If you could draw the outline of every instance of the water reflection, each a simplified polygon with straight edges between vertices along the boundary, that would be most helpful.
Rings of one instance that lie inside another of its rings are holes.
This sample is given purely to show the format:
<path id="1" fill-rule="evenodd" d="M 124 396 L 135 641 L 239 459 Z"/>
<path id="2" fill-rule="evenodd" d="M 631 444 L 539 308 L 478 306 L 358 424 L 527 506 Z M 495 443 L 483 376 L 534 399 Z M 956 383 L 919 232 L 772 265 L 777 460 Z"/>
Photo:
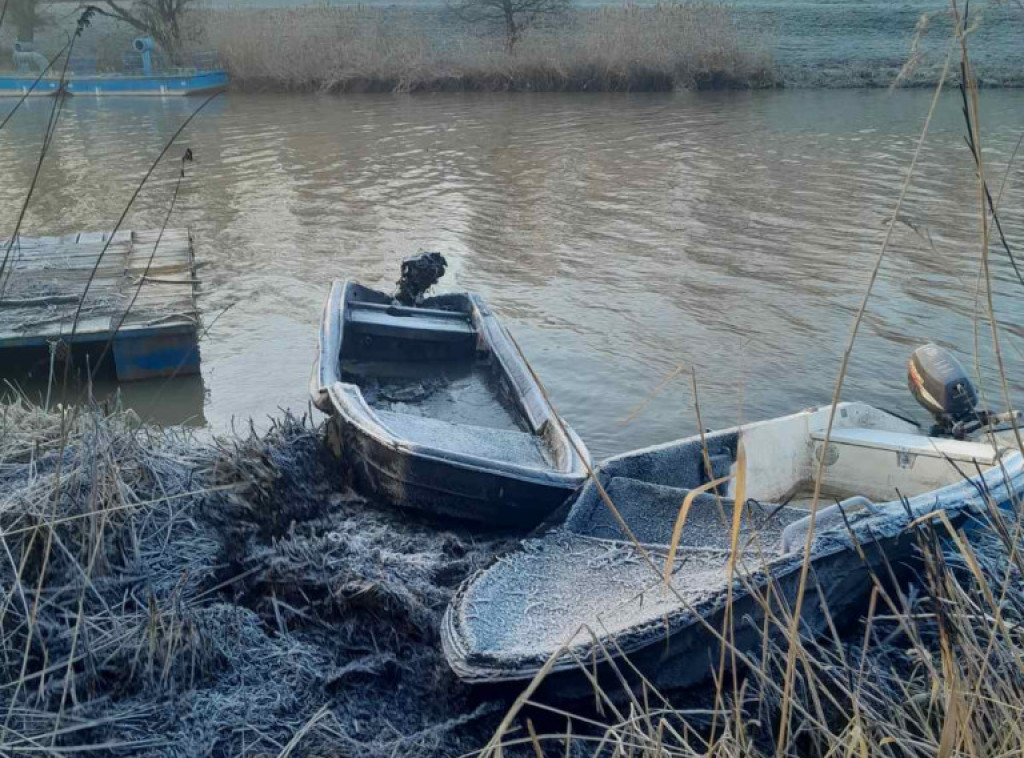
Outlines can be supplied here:
<path id="1" fill-rule="evenodd" d="M 80 403 L 91 397 L 99 402 L 111 404 L 118 401 L 135 412 L 143 421 L 161 426 L 182 425 L 193 427 L 205 427 L 208 422 L 204 413 L 206 392 L 201 375 L 179 376 L 164 379 L 118 383 L 110 371 L 103 371 L 90 380 L 86 364 L 76 364 L 65 374 L 64 363 L 55 363 L 52 375 L 48 356 L 30 356 L 22 354 L 17 361 L 5 361 L 0 377 L 3 382 L 0 396 L 8 398 L 18 395 L 41 406 Z"/>
<path id="2" fill-rule="evenodd" d="M 691 433 L 695 424 L 688 372 L 671 384 L 628 425 L 619 422 L 680 363 L 697 368 L 703 417 L 714 426 L 783 413 L 828 400 L 845 339 L 930 100 L 928 92 L 785 92 L 654 95 L 445 95 L 418 97 L 229 96 L 211 106 L 181 138 L 197 155 L 171 224 L 194 226 L 208 333 L 202 345 L 206 419 L 215 428 L 287 407 L 304 410 L 316 323 L 331 279 L 352 276 L 372 286 L 391 286 L 401 258 L 422 249 L 441 249 L 451 262 L 448 286 L 477 290 L 487 297 L 515 333 L 560 407 L 598 456 Z M 915 413 L 905 388 L 904 361 L 912 345 L 932 338 L 956 348 L 968 363 L 973 352 L 978 259 L 976 186 L 955 93 L 943 99 L 873 298 L 848 379 L 846 396 Z M 27 221 L 26 234 L 109 228 L 164 141 L 195 104 L 184 100 L 75 100 L 69 103 Z M 0 164 L 10 168 L 0 186 L 0 229 L 12 226 L 49 109 L 37 100 L 0 137 Z M 986 158 L 998 177 L 1017 138 L 1024 92 L 984 92 Z M 1022 359 L 1020 287 L 1003 256 L 994 255 L 997 301 L 1017 393 Z M 160 224 L 176 174 L 173 162 L 159 169 L 125 224 L 131 229 Z M 1001 207 L 1011 242 L 1022 247 L 1021 168 L 1011 173 Z M 164 392 L 152 394 L 152 413 L 194 418 L 200 391 L 179 399 Z"/>

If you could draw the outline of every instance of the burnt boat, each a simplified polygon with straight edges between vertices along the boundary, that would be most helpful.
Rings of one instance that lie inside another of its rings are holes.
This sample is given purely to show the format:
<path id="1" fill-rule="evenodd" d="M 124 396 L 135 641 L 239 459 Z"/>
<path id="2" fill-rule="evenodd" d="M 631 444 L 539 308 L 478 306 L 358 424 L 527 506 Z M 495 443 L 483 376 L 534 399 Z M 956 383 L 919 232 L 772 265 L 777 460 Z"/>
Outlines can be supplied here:
<path id="1" fill-rule="evenodd" d="M 570 428 L 558 419 L 503 326 L 480 297 L 464 292 L 417 299 L 416 305 L 402 305 L 389 295 L 351 281 L 334 283 L 324 308 L 311 390 L 314 405 L 329 415 L 330 444 L 351 463 L 357 487 L 398 505 L 495 526 L 531 528 L 546 517 L 585 481 L 587 449 Z"/>
<path id="2" fill-rule="evenodd" d="M 635 681 L 636 671 L 661 688 L 689 686 L 709 676 L 718 665 L 723 622 L 731 617 L 734 646 L 742 653 L 761 646 L 764 632 L 781 633 L 765 616 L 787 617 L 797 594 L 819 461 L 824 462 L 802 619 L 804 632 L 821 633 L 827 620 L 823 602 L 834 620 L 859 614 L 873 579 L 913 557 L 915 539 L 911 523 L 940 509 L 955 525 L 995 507 L 1009 508 L 1024 490 L 1024 461 L 1002 419 L 973 409 L 973 391 L 958 364 L 938 365 L 951 356 L 930 345 L 911 362 L 911 389 L 941 422 L 931 432 L 977 433 L 975 440 L 925 434 L 912 422 L 862 403 L 840 403 L 827 445 L 825 437 L 831 406 L 676 441 L 609 459 L 598 468 L 596 477 L 646 553 L 647 559 L 618 523 L 593 480 L 577 495 L 563 524 L 523 542 L 520 548 L 468 580 L 455 594 L 442 623 L 443 649 L 454 672 L 469 683 L 526 682 L 554 660 L 542 687 L 553 696 L 570 697 L 593 693 L 584 671 L 614 683 L 612 667 Z M 741 439 L 745 460 L 745 499 L 736 506 L 737 452 Z M 670 547 L 682 504 L 693 492 L 676 552 L 670 561 Z M 737 506 L 740 530 L 733 554 L 731 527 Z M 731 616 L 725 616 L 731 583 Z"/>

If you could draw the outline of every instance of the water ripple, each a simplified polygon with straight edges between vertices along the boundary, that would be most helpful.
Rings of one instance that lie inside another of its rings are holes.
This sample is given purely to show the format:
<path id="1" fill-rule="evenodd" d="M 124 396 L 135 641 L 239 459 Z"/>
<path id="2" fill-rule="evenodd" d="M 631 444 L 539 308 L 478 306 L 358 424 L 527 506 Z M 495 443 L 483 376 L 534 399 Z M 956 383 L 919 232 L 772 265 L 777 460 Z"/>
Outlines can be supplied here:
<path id="1" fill-rule="evenodd" d="M 317 319 L 330 279 L 349 277 L 391 287 L 401 258 L 422 249 L 440 249 L 451 259 L 450 285 L 476 289 L 488 297 L 520 339 L 558 404 L 600 456 L 694 432 L 689 380 L 673 383 L 627 426 L 619 422 L 680 363 L 697 368 L 705 423 L 718 425 L 791 411 L 828 398 L 846 335 L 902 181 L 930 95 L 819 91 L 722 94 L 366 97 L 229 96 L 213 104 L 182 138 L 196 153 L 173 222 L 195 228 L 208 324 L 228 305 L 203 344 L 206 420 L 220 428 L 239 415 L 265 416 L 280 407 L 303 407 Z M 979 253 L 976 186 L 954 96 L 944 98 L 880 277 L 850 375 L 848 395 L 913 413 L 904 385 L 903 362 L 911 344 L 933 338 L 972 354 Z M 110 227 L 152 159 L 192 106 L 187 102 L 71 100 L 47 163 L 25 232 L 54 233 Z M 0 228 L 11 227 L 31 175 L 48 104 L 33 102 L 0 134 L 0 163 L 9 168 L 0 187 Z M 1024 92 L 985 92 L 987 160 L 998 179 L 1015 140 Z M 1023 357 L 1021 285 L 998 247 L 992 247 L 995 297 L 1014 375 Z M 135 227 L 159 225 L 177 174 L 176 149 L 140 198 L 127 223 Z M 1021 171 L 1016 170 L 1003 199 L 1005 228 L 1017 249 L 1024 248 Z M 197 414 L 168 400 L 164 420 Z"/>

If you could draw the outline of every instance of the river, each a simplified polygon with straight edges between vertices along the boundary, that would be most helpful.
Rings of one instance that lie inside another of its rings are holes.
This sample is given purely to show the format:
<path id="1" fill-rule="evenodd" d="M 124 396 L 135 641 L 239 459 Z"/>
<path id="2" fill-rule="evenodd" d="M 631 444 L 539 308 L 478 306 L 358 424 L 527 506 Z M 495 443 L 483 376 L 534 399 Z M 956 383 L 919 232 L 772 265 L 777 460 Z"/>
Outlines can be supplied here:
<path id="1" fill-rule="evenodd" d="M 932 97 L 926 91 L 800 90 L 738 93 L 367 96 L 337 97 L 229 94 L 215 101 L 194 121 L 136 202 L 125 228 L 159 227 L 187 144 L 194 152 L 171 223 L 194 228 L 202 285 L 202 377 L 125 385 L 126 402 L 160 423 L 195 423 L 220 432 L 251 417 L 261 426 L 282 407 L 304 412 L 319 313 L 331 279 L 353 277 L 371 285 L 391 286 L 402 258 L 422 250 L 441 250 L 451 263 L 446 286 L 482 292 L 517 337 L 560 408 L 598 457 L 690 434 L 697 428 L 689 369 L 696 371 L 703 422 L 712 427 L 784 413 L 828 401 L 848 334 Z M 905 360 L 915 344 L 932 339 L 956 348 L 966 363 L 972 360 L 978 260 L 978 194 L 956 92 L 950 91 L 940 103 L 854 353 L 844 395 L 921 417 L 905 387 Z M 23 229 L 27 235 L 110 229 L 145 170 L 197 101 L 72 98 L 67 102 Z M 0 134 L 0 237 L 11 229 L 31 178 L 51 103 L 30 101 Z M 983 145 L 994 191 L 1023 127 L 1024 91 L 984 91 Z M 1024 291 L 999 248 L 993 248 L 996 302 L 1015 394 L 1024 360 Z M 1002 193 L 1003 225 L 1024 260 L 1024 164 L 1016 164 Z M 981 331 L 983 360 L 991 366 L 988 331 Z"/>

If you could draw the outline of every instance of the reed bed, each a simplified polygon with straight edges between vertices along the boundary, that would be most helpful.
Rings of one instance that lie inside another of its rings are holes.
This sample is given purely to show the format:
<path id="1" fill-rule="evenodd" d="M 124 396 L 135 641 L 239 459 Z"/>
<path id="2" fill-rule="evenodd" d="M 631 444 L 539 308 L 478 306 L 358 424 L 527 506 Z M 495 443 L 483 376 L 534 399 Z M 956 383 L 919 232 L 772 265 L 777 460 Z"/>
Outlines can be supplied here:
<path id="1" fill-rule="evenodd" d="M 1013 513 L 975 522 L 970 540 L 937 518 L 920 526 L 916 570 L 898 582 L 880 576 L 862 617 L 850 626 L 836 622 L 824 638 L 789 634 L 790 617 L 773 603 L 761 648 L 745 654 L 749 665 L 720 669 L 704 687 L 685 693 L 595 686 L 595 702 L 569 704 L 535 699 L 531 688 L 509 706 L 510 690 L 470 691 L 452 676 L 438 648 L 438 621 L 454 586 L 512 544 L 503 535 L 469 534 L 367 502 L 348 489 L 317 428 L 286 415 L 265 436 L 252 432 L 202 443 L 183 431 L 147 429 L 130 411 L 93 405 L 48 411 L 14 398 L 0 407 L 0 706 L 0 753 L 131 755 L 503 755 L 766 756 L 774 754 L 789 644 L 798 645 L 786 755 L 1009 755 L 1024 752 L 1024 537 Z M 611 667 L 630 676 L 629 662 L 606 651 Z M 736 567 L 739 581 L 756 566 Z"/>
<path id="2" fill-rule="evenodd" d="M 503 37 L 484 26 L 468 25 L 440 11 L 397 9 L 317 7 L 265 10 L 230 9 L 205 11 L 197 26 L 202 30 L 199 44 L 218 49 L 237 87 L 257 89 L 344 92 L 489 91 L 605 91 L 764 87 L 777 84 L 769 56 L 754 41 L 741 39 L 727 6 L 703 0 L 681 3 L 665 3 L 650 7 L 625 6 L 578 10 L 530 30 L 511 56 L 505 52 Z"/>
<path id="3" fill-rule="evenodd" d="M 95 406 L 47 411 L 15 398 L 0 409 L 0 754 L 183 755 L 277 755 L 301 737 L 302 754 L 392 755 L 418 753 L 454 756 L 477 747 L 496 722 L 497 705 L 475 701 L 450 673 L 438 649 L 435 631 L 453 585 L 491 558 L 501 541 L 435 528 L 371 505 L 346 489 L 325 457 L 317 431 L 300 419 L 285 417 L 267 434 L 200 443 L 182 431 L 145 429 L 131 412 Z"/>

